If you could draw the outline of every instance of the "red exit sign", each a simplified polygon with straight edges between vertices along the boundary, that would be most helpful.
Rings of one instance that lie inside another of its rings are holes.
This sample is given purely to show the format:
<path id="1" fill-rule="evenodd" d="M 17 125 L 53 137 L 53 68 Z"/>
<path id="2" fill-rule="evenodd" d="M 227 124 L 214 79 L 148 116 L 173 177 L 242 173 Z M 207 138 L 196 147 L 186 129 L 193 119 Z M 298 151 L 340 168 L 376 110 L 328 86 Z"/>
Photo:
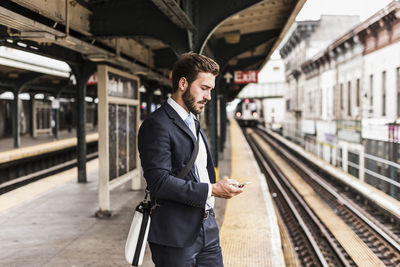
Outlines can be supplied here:
<path id="1" fill-rule="evenodd" d="M 248 71 L 235 71 L 234 74 L 234 83 L 238 84 L 257 83 L 258 83 L 258 71 L 252 70 Z"/>

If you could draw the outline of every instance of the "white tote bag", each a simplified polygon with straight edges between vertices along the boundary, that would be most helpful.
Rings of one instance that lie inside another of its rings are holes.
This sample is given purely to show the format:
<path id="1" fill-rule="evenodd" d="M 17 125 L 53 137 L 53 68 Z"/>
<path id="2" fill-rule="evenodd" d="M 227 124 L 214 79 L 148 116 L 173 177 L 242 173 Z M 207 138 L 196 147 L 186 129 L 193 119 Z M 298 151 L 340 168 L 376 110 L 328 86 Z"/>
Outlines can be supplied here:
<path id="1" fill-rule="evenodd" d="M 125 257 L 128 262 L 134 266 L 139 266 L 142 264 L 145 251 L 147 238 L 150 226 L 150 220 L 151 222 L 150 213 L 150 202 L 147 201 L 147 193 L 145 198 L 136 208 L 134 215 L 129 232 L 125 247 Z"/>

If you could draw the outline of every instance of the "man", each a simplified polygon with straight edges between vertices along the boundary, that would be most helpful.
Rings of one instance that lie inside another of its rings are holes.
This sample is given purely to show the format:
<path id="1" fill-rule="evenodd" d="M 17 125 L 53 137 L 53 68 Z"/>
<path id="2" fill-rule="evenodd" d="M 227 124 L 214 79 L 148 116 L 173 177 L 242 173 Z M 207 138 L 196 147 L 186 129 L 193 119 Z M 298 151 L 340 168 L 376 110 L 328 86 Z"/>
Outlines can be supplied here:
<path id="1" fill-rule="evenodd" d="M 157 204 L 151 216 L 151 223 L 148 238 L 153 261 L 157 267 L 177 267 L 200 266 L 216 267 L 223 266 L 221 249 L 219 243 L 219 231 L 213 213 L 214 197 L 230 198 L 244 191 L 237 187 L 237 181 L 229 179 L 224 179 L 215 184 L 215 172 L 208 145 L 204 132 L 200 129 L 198 154 L 193 166 L 187 175 L 181 179 L 176 176 L 184 167 L 188 163 L 197 141 L 195 125 L 195 116 L 201 113 L 206 103 L 211 100 L 211 91 L 215 85 L 215 78 L 219 72 L 219 65 L 210 58 L 190 52 L 182 55 L 175 64 L 172 72 L 173 92 L 172 97 L 144 121 L 139 131 L 138 144 L 142 166 L 152 202 Z"/>

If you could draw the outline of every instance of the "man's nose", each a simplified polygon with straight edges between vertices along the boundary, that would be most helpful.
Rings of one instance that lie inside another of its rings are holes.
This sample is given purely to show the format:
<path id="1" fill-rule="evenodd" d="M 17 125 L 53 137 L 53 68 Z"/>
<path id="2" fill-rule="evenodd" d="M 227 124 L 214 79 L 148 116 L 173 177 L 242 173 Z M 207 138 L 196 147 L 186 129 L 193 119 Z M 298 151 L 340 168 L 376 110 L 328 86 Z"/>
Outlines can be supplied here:
<path id="1" fill-rule="evenodd" d="M 212 100 L 211 99 L 211 91 L 207 90 L 205 95 L 204 98 L 208 101 Z"/>

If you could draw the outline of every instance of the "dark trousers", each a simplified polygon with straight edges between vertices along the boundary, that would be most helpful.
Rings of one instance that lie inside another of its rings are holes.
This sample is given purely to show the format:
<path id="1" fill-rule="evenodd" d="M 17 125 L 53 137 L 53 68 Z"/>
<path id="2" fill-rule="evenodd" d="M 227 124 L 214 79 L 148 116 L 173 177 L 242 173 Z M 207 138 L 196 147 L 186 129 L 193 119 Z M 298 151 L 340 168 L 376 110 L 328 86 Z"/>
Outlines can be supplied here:
<path id="1" fill-rule="evenodd" d="M 152 259 L 156 267 L 219 267 L 223 267 L 222 252 L 219 243 L 219 230 L 216 222 L 214 216 L 210 216 L 206 219 L 204 219 L 198 236 L 194 243 L 190 247 L 178 248 L 165 246 L 149 242 L 152 255 Z"/>

